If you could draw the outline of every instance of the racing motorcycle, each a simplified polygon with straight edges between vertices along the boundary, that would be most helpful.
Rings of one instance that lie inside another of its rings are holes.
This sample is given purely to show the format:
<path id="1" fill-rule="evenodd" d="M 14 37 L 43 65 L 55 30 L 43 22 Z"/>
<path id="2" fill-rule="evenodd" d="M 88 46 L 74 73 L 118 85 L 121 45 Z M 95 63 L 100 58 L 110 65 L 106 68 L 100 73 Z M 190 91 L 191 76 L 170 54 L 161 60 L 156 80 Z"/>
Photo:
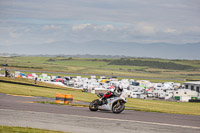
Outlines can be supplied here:
<path id="1" fill-rule="evenodd" d="M 126 99 L 125 95 L 122 95 L 122 94 L 119 96 L 113 95 L 105 100 L 102 100 L 104 96 L 104 94 L 102 93 L 98 93 L 97 96 L 101 99 L 97 99 L 91 102 L 89 106 L 90 111 L 105 110 L 107 110 L 112 111 L 112 112 L 117 114 L 122 112 L 125 108 Z"/>

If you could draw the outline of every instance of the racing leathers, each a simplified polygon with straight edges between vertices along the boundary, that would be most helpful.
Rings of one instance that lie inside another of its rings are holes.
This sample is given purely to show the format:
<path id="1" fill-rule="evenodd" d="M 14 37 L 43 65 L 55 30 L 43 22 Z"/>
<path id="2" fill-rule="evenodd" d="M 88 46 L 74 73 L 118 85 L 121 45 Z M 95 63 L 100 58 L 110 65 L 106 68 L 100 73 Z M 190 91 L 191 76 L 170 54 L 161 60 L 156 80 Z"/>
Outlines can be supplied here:
<path id="1" fill-rule="evenodd" d="M 114 97 L 119 97 L 122 93 L 123 92 L 119 92 L 119 91 L 115 89 L 114 91 L 110 91 L 106 92 L 102 98 L 101 97 L 102 104 L 107 104 L 107 98 Z"/>

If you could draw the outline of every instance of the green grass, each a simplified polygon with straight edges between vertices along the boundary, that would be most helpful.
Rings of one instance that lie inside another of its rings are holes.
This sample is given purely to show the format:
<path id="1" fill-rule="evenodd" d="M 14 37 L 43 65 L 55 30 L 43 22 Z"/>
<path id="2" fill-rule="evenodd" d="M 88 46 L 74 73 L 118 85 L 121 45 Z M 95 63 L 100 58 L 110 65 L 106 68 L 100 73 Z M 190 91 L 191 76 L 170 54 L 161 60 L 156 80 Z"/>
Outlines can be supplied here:
<path id="1" fill-rule="evenodd" d="M 7 62 L 9 66 L 8 69 L 27 70 L 49 71 L 52 72 L 59 72 L 78 73 L 96 75 L 94 74 L 109 75 L 114 74 L 114 76 L 131 76 L 140 77 L 144 79 L 147 77 L 158 78 L 162 79 L 166 78 L 170 79 L 200 79 L 200 75 L 193 76 L 190 74 L 200 74 L 200 60 L 178 60 L 156 59 L 148 59 L 142 58 L 141 59 L 133 58 L 129 59 L 131 60 L 152 61 L 162 62 L 166 63 L 168 62 L 172 62 L 176 64 L 186 65 L 197 68 L 195 69 L 197 70 L 177 70 L 163 69 L 153 68 L 145 66 L 138 66 L 116 65 L 109 65 L 109 61 L 114 60 L 119 60 L 117 59 L 103 59 L 81 58 L 74 58 L 73 56 L 72 60 L 67 60 L 70 58 L 66 57 L 14 57 L 6 58 L 0 57 L 0 63 L 2 64 L 7 58 Z M 51 59 L 54 61 L 49 61 L 49 59 Z M 178 82 L 176 81 L 174 80 L 174 82 Z"/>
<path id="2" fill-rule="evenodd" d="M 134 99 L 130 99 L 128 98 L 127 102 L 130 107 L 134 107 L 135 108 L 134 110 L 142 111 L 155 112 L 170 113 L 179 114 L 196 115 L 200 115 L 200 103 L 194 103 L 176 102 L 162 101 L 152 100 Z"/>
<path id="3" fill-rule="evenodd" d="M 0 82 L 0 93 L 10 94 L 17 95 L 33 96 L 37 96 L 54 98 L 56 97 L 56 93 L 66 94 L 70 94 L 74 96 L 74 100 L 79 101 L 91 102 L 92 99 L 96 99 L 97 97 L 96 95 L 89 93 L 84 93 L 80 91 L 82 90 L 77 90 L 64 87 L 48 84 L 47 84 L 40 82 L 36 85 L 32 82 L 34 81 L 24 79 L 22 78 L 11 79 L 5 78 L 0 77 L 0 80 L 4 80 L 7 79 L 13 83 Z M 20 84 L 14 84 L 15 82 L 26 83 L 26 85 Z M 23 82 L 20 80 L 24 80 Z"/>
<path id="4" fill-rule="evenodd" d="M 0 93 L 11 94 L 15 95 L 36 96 L 46 97 L 55 98 L 56 94 L 56 93 L 69 94 L 70 94 L 74 95 L 74 100 L 77 101 L 81 101 L 90 102 L 93 100 L 99 98 L 94 94 L 81 92 L 80 90 L 76 90 L 64 87 L 63 87 L 41 83 L 40 82 L 36 85 L 34 85 L 33 81 L 21 78 L 11 79 L 3 77 L 0 77 L 0 81 L 10 81 L 11 83 L 0 82 Z M 150 100 L 146 100 L 129 98 L 128 97 L 126 106 L 130 107 L 134 107 L 129 109 L 138 111 L 159 112 L 166 113 L 183 114 L 196 115 L 200 115 L 200 103 L 192 103 L 174 102 L 162 101 Z M 24 83 L 24 85 L 22 84 L 14 84 L 15 82 L 20 83 Z"/>
<path id="5" fill-rule="evenodd" d="M 49 130 L 34 128 L 26 127 L 22 127 L 8 126 L 4 126 L 0 125 L 0 132 L 3 133 L 67 133 L 65 132 L 59 131 Z"/>

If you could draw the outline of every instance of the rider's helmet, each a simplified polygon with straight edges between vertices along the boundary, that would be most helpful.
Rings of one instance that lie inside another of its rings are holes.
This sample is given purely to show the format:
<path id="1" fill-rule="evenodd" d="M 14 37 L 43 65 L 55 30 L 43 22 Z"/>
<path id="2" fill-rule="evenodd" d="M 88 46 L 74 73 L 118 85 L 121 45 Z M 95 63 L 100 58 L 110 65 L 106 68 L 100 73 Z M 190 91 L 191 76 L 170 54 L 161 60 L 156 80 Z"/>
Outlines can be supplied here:
<path id="1" fill-rule="evenodd" d="M 118 92 L 122 92 L 123 91 L 123 87 L 124 86 L 120 85 L 118 87 Z"/>

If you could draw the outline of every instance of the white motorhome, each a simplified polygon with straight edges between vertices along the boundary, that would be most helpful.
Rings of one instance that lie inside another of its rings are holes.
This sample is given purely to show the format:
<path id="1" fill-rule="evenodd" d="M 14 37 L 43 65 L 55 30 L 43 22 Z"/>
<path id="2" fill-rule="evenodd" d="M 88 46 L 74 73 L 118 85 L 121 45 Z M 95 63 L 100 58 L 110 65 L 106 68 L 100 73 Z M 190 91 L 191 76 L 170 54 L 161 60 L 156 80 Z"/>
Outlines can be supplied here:
<path id="1" fill-rule="evenodd" d="M 193 97 L 198 97 L 198 92 L 197 92 L 193 90 L 184 89 L 180 89 L 176 91 L 174 91 L 173 96 L 175 99 L 185 102 L 187 102 Z"/>
<path id="2" fill-rule="evenodd" d="M 180 96 L 193 97 L 197 97 L 198 95 L 198 93 L 197 92 L 193 90 L 183 89 L 179 89 L 176 91 L 174 91 L 173 95 L 175 96 L 179 96 L 182 97 Z"/>

